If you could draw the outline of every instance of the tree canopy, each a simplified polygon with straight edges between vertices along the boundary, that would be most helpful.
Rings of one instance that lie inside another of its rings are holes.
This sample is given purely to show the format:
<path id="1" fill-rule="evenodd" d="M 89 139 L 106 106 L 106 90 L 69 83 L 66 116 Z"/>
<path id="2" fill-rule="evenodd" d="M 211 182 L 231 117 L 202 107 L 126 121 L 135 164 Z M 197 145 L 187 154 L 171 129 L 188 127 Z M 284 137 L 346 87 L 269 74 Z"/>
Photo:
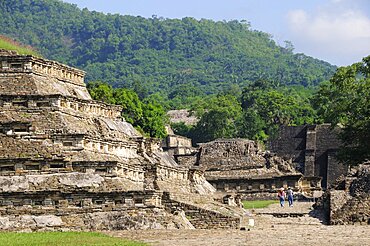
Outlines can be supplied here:
<path id="1" fill-rule="evenodd" d="M 339 156 L 345 162 L 351 164 L 357 164 L 370 159 L 370 56 L 366 56 L 361 62 L 345 67 L 340 67 L 336 72 L 329 82 L 321 85 L 314 99 L 314 104 L 322 118 L 324 122 L 330 122 L 334 126 L 340 125 L 342 129 L 340 136 L 344 144 Z"/>
<path id="2" fill-rule="evenodd" d="M 167 121 L 166 112 L 162 106 L 149 98 L 142 101 L 140 100 L 138 95 L 133 90 L 122 88 L 115 89 L 110 85 L 100 82 L 91 82 L 87 87 L 93 99 L 122 106 L 122 116 L 137 129 L 144 134 L 151 137 L 162 138 L 167 135 L 165 128 Z"/>
<path id="3" fill-rule="evenodd" d="M 290 88 L 273 86 L 274 83 L 263 80 L 259 80 L 244 88 L 241 93 L 234 93 L 233 90 L 228 90 L 224 93 L 208 97 L 203 100 L 199 100 L 194 102 L 191 108 L 192 113 L 199 117 L 199 122 L 193 127 L 182 124 L 172 124 L 175 132 L 192 138 L 194 142 L 201 142 L 210 141 L 219 138 L 246 138 L 263 141 L 271 136 L 275 136 L 280 126 L 285 125 L 293 125 L 312 124 L 318 119 L 315 110 L 311 107 L 310 96 L 313 93 L 308 91 L 303 86 Z"/>

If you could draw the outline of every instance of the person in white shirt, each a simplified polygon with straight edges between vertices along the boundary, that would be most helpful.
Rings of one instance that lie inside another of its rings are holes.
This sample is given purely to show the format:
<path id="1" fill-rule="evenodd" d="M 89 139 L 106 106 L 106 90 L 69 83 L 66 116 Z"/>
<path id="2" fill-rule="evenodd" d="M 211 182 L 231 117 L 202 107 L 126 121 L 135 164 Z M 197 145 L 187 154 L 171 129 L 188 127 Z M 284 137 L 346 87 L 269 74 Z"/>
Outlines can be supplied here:
<path id="1" fill-rule="evenodd" d="M 282 189 L 279 189 L 278 193 L 278 197 L 280 202 L 280 206 L 283 207 L 284 207 L 285 195 L 284 188 L 280 188 Z"/>

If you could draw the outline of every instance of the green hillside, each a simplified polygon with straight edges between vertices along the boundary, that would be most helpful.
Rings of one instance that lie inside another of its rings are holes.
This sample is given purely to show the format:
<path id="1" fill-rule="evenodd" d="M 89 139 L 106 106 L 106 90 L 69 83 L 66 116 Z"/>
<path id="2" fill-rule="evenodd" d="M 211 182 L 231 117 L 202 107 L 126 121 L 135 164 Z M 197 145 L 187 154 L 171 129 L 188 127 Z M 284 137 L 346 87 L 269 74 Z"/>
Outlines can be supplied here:
<path id="1" fill-rule="evenodd" d="M 43 56 L 87 70 L 87 81 L 105 81 L 116 87 L 126 87 L 135 89 L 141 98 L 157 92 L 166 100 L 171 99 L 175 107 L 179 107 L 190 99 L 220 92 L 231 88 L 241 88 L 259 79 L 267 80 L 279 85 L 294 85 L 313 86 L 331 77 L 336 67 L 303 54 L 294 54 L 289 44 L 285 48 L 277 45 L 269 34 L 254 30 L 244 21 L 224 21 L 198 20 L 191 18 L 176 19 L 150 18 L 105 14 L 78 8 L 74 5 L 57 0 L 13 0 L 11 1 L 0 1 L 0 17 L 3 23 L 0 33 L 37 48 Z"/>

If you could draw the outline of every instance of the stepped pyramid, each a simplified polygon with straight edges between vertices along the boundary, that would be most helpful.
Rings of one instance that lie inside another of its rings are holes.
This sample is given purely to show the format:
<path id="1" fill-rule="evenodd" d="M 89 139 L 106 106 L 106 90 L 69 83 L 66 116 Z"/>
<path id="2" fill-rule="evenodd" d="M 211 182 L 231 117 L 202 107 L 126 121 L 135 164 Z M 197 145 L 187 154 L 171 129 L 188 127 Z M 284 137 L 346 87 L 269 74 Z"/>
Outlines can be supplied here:
<path id="1" fill-rule="evenodd" d="M 206 182 L 201 172 L 190 167 L 179 165 L 167 154 L 161 150 L 159 141 L 145 138 L 121 117 L 122 108 L 92 100 L 84 83 L 84 72 L 57 62 L 4 50 L 0 50 L 0 212 L 0 230 L 54 230 L 59 228 L 78 229 L 96 229 L 177 228 L 182 226 L 166 208 L 166 204 L 173 204 L 169 197 L 174 194 L 191 198 L 194 194 L 214 192 L 211 185 Z"/>

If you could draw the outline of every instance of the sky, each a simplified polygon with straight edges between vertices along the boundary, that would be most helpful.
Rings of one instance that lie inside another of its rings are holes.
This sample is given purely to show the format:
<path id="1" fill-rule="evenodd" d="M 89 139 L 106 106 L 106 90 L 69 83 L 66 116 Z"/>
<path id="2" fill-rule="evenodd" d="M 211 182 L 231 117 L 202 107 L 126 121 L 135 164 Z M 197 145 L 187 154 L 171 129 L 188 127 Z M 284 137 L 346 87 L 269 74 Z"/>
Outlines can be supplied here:
<path id="1" fill-rule="evenodd" d="M 229 20 L 245 20 L 250 22 L 252 29 L 270 33 L 277 44 L 284 46 L 286 40 L 293 43 L 295 53 L 302 53 L 328 62 L 334 65 L 346 66 L 359 61 L 364 57 L 370 55 L 370 0 L 185 0 L 82 0 L 64 0 L 63 1 L 75 4 L 79 7 L 106 13 L 139 16 L 148 18 L 154 16 L 168 18 L 174 18 L 193 17 L 197 19 L 211 19 L 216 21 Z"/>

